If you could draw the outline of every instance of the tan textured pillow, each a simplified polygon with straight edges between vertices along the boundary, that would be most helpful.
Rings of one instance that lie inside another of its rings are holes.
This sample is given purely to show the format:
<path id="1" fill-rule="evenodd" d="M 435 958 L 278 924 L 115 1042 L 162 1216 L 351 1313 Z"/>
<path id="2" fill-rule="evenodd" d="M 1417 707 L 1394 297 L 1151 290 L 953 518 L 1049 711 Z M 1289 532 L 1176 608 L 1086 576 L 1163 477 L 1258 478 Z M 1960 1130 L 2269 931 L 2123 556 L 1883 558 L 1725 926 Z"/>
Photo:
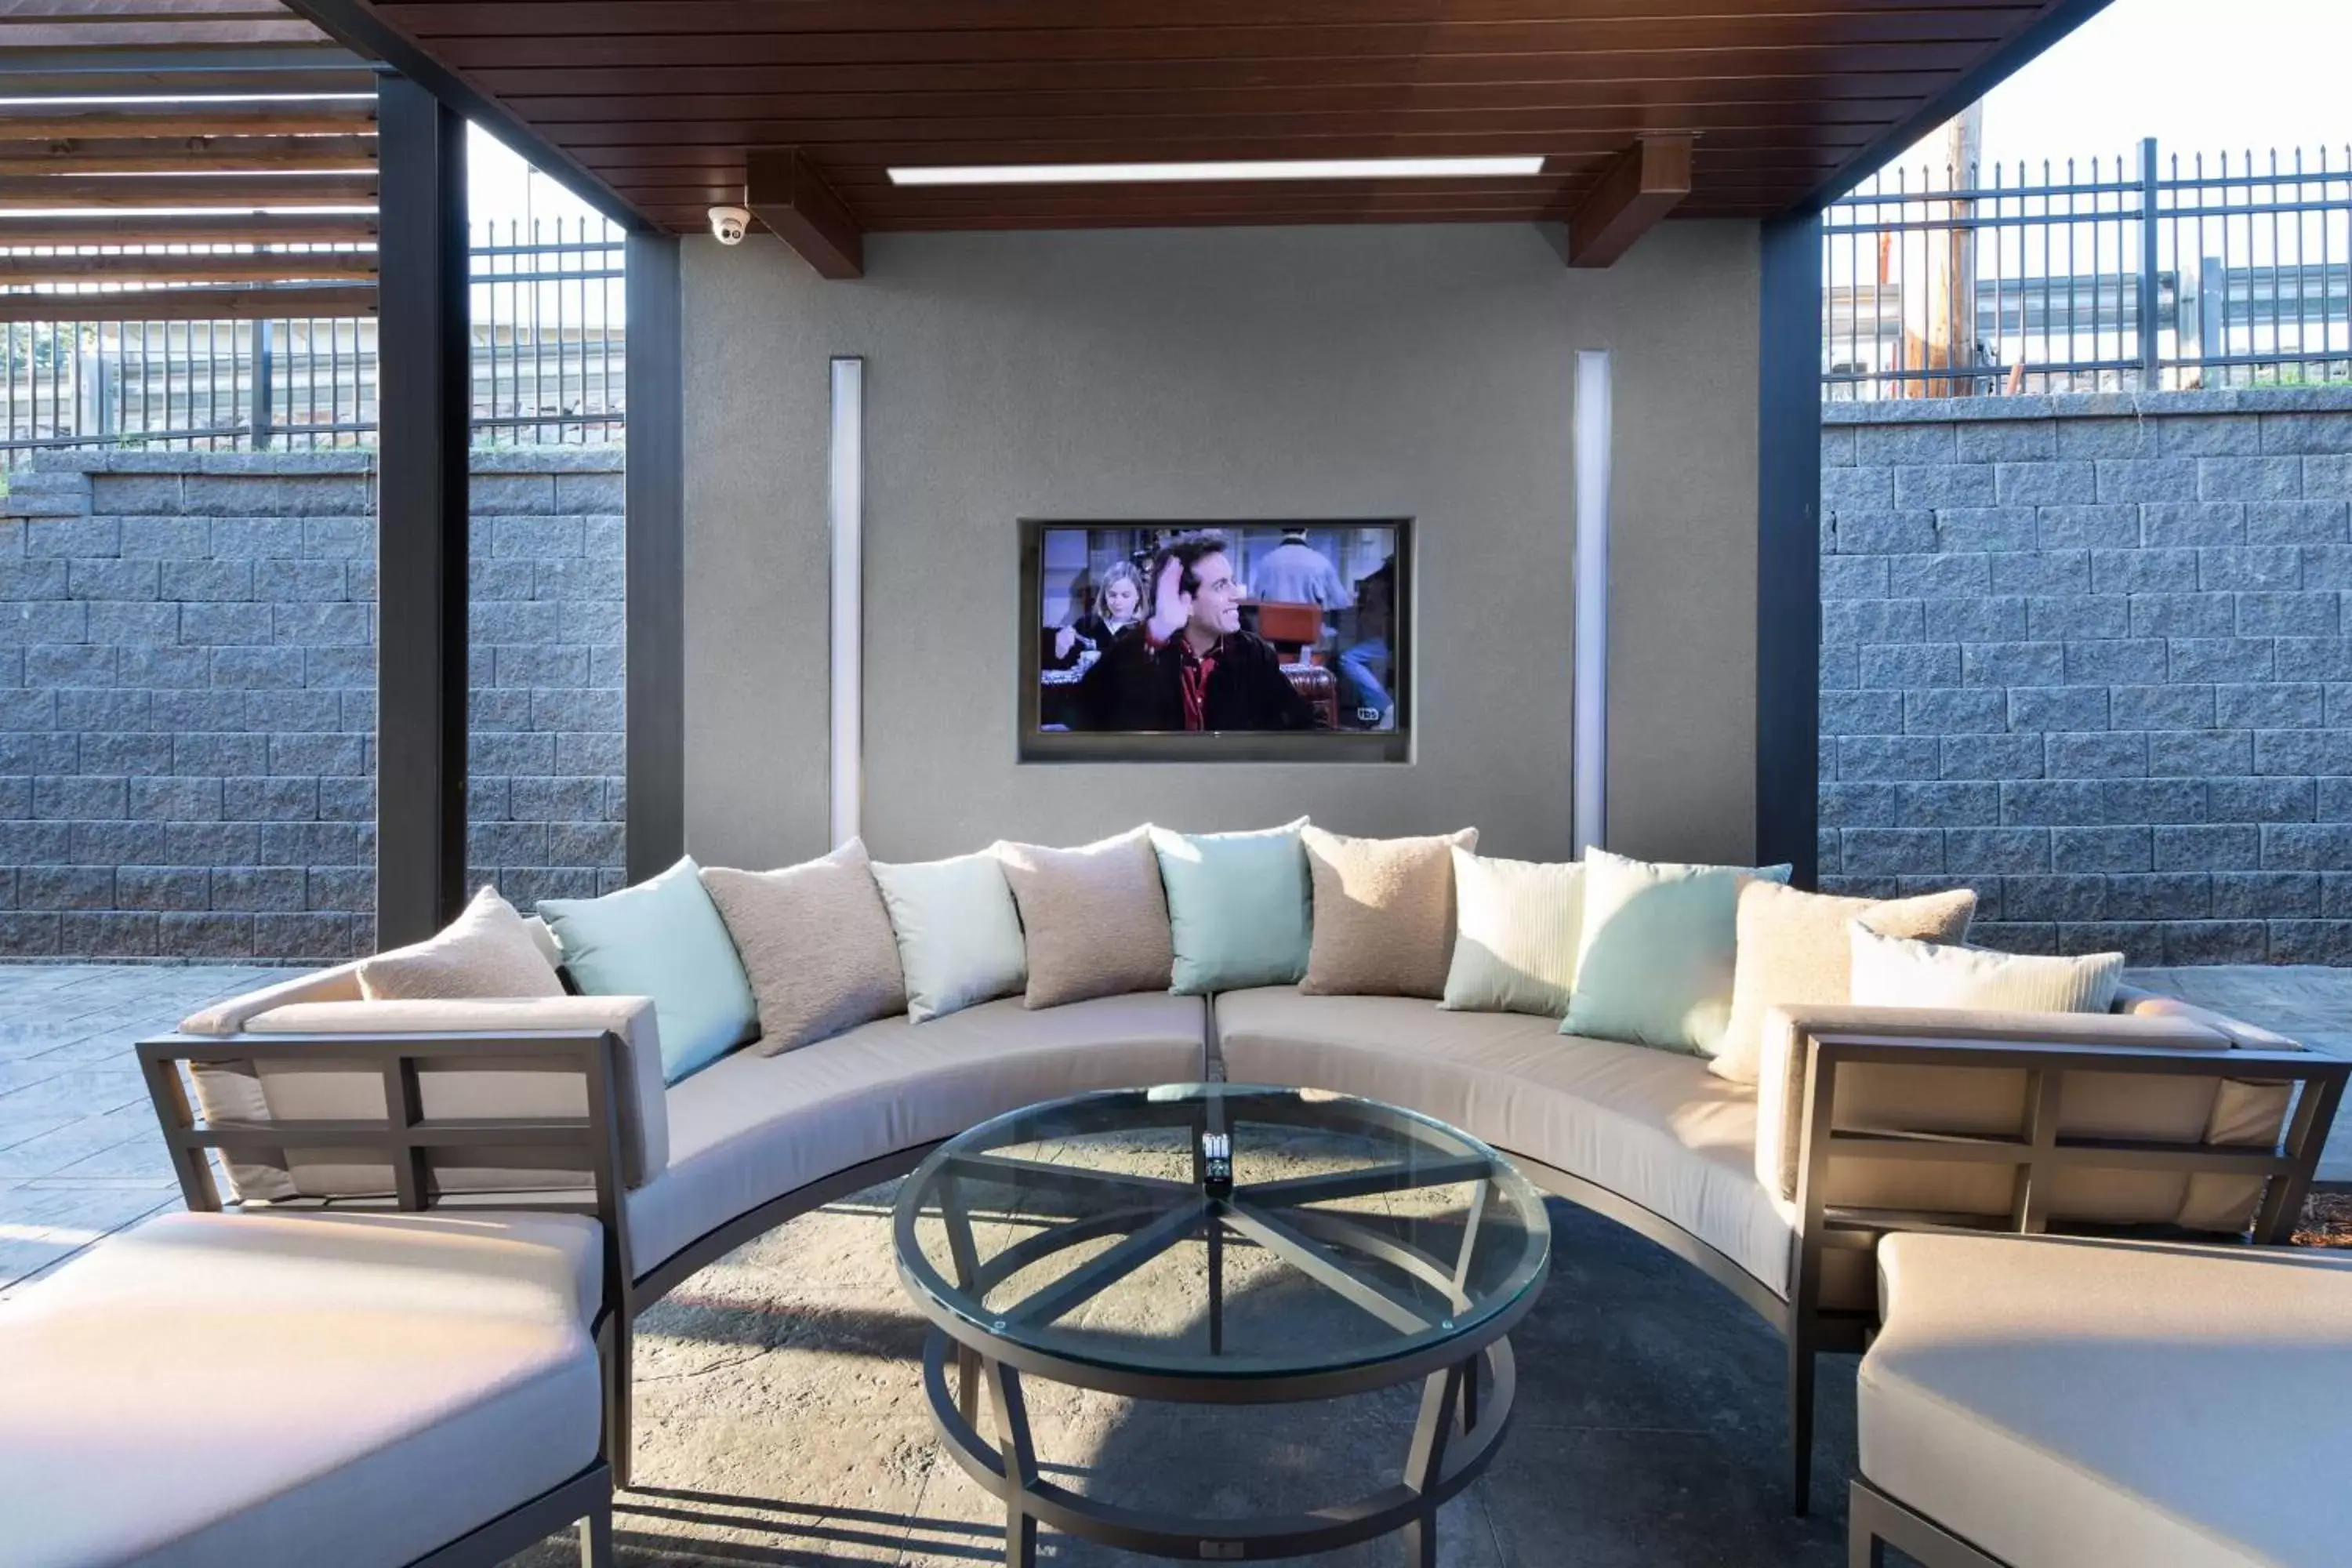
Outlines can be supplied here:
<path id="1" fill-rule="evenodd" d="M 369 1001 L 545 997 L 565 995 L 560 978 L 527 929 L 523 917 L 492 888 L 485 885 L 452 923 L 428 940 L 362 960 L 356 968 L 362 998 Z"/>
<path id="2" fill-rule="evenodd" d="M 1078 848 L 1057 848 L 1008 842 L 994 847 L 1016 902 L 1025 935 L 1028 976 L 1024 1005 L 1041 1008 L 1102 995 L 1170 989 L 1173 962 L 1171 931 L 1157 860 L 1147 826 Z"/>
<path id="3" fill-rule="evenodd" d="M 895 935 L 862 842 L 855 839 L 826 857 L 793 867 L 763 872 L 704 867 L 700 876 L 737 948 L 754 994 L 761 1031 L 756 1048 L 767 1056 L 783 1052 L 905 1009 L 907 1003 Z"/>
<path id="4" fill-rule="evenodd" d="M 1766 1011 L 1770 1007 L 1846 1004 L 1850 999 L 1852 959 L 1848 923 L 1857 920 L 1884 935 L 1956 943 L 1965 938 L 1978 898 L 1967 888 L 1892 900 L 1823 895 L 1757 880 L 1742 889 L 1738 905 L 1737 952 L 1731 1016 L 1721 1050 L 1709 1060 L 1710 1071 L 1735 1082 L 1757 1083 L 1760 1071 Z"/>
<path id="5" fill-rule="evenodd" d="M 1475 850 L 1478 832 L 1472 827 L 1446 836 L 1386 839 L 1350 837 L 1307 826 L 1302 833 L 1313 886 L 1313 927 L 1307 967 L 1299 990 L 1310 994 L 1382 994 L 1441 998 L 1444 994 L 1455 931 L 1452 849 Z"/>

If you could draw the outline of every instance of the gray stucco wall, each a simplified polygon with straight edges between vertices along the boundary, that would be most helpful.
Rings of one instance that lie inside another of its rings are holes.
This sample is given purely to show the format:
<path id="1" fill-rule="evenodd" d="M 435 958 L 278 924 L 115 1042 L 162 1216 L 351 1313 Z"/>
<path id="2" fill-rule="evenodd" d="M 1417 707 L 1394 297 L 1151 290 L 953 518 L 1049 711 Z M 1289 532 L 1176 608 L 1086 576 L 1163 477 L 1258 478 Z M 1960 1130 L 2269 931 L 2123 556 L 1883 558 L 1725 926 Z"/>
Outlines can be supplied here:
<path id="1" fill-rule="evenodd" d="M 1980 891 L 1981 941 L 2035 951 L 2126 951 L 2137 963 L 2352 962 L 2352 395 L 2344 389 L 2281 390 L 1829 405 L 1824 431 L 1822 861 L 1824 886 L 1875 893 L 1966 883 Z"/>
<path id="2" fill-rule="evenodd" d="M 375 533 L 372 452 L 215 454 L 102 452 L 48 455 L 0 498 L 0 956 L 334 959 L 368 952 L 373 939 Z M 527 908 L 542 895 L 592 895 L 620 882 L 622 795 L 622 464 L 617 447 L 478 452 L 474 482 L 470 832 L 472 871 Z"/>
<path id="3" fill-rule="evenodd" d="M 823 851 L 826 837 L 827 356 L 866 359 L 866 838 L 886 858 L 961 852 L 1003 835 L 1071 843 L 1150 818 L 1180 827 L 1247 826 L 1308 812 L 1339 831 L 1409 834 L 1476 823 L 1494 853 L 1534 857 L 1570 853 L 1570 398 L 1575 350 L 1617 350 L 1611 843 L 1630 853 L 1738 859 L 1752 843 L 1757 234 L 1752 225 L 1667 225 L 1612 271 L 1570 272 L 1545 231 L 1521 225 L 872 237 L 862 282 L 824 283 L 779 244 L 686 245 L 688 824 L 689 847 L 705 860 L 773 865 Z M 1397 765 L 1020 765 L 1014 761 L 1019 519 L 1401 515 L 1419 520 L 1417 756 Z"/>

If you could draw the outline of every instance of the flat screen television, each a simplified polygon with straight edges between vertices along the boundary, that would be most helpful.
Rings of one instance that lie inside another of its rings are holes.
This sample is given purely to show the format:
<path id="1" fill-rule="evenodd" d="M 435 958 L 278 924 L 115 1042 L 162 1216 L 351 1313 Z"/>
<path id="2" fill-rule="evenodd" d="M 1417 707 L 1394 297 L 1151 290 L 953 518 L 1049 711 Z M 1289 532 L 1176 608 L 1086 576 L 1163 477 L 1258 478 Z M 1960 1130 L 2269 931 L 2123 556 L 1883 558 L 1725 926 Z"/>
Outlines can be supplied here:
<path id="1" fill-rule="evenodd" d="M 1388 518 L 1146 521 L 1023 521 L 1020 752 L 1023 761 L 1290 761 L 1404 762 L 1411 755 L 1412 536 L 1411 520 Z"/>

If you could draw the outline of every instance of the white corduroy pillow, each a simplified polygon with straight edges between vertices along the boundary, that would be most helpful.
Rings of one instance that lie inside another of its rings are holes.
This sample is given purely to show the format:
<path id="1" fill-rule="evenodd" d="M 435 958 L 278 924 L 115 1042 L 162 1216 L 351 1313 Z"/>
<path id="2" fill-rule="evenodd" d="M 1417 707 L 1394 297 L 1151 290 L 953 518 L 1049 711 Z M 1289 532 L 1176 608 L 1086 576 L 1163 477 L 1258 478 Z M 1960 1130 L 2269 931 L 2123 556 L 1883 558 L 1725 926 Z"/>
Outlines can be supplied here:
<path id="1" fill-rule="evenodd" d="M 1542 863 L 1484 857 L 1456 846 L 1451 851 L 1457 918 L 1454 945 L 1440 1005 L 1446 1010 L 1517 1012 L 1560 1019 L 1568 1010 L 1576 972 L 1583 868 L 1579 862 Z"/>
<path id="2" fill-rule="evenodd" d="M 1884 935 L 1857 920 L 1849 922 L 1852 1004 L 1862 1006 L 1932 1007 L 2053 1013 L 2105 1013 L 2111 1008 L 2126 957 L 2120 952 L 2063 957 L 2009 953 Z"/>

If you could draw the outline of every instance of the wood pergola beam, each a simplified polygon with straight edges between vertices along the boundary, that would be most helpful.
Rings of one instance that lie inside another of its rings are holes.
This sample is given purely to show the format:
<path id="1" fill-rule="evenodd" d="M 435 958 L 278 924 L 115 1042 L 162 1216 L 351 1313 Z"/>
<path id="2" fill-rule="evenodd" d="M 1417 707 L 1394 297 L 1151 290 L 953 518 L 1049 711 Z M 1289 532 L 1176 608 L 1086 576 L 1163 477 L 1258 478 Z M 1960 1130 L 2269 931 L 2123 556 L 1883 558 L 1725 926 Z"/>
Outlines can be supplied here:
<path id="1" fill-rule="evenodd" d="M 240 287 L 130 289 L 89 294 L 30 293 L 0 294 L 0 322 L 45 321 L 77 322 L 298 319 L 369 316 L 376 313 L 377 289 L 369 284 L 326 284 L 295 288 Z"/>
<path id="2" fill-rule="evenodd" d="M 103 109 L 65 110 L 0 108 L 0 141 L 129 137 L 373 134 L 374 127 L 373 103 L 217 104 L 191 108 L 184 100 L 155 100 L 152 108 L 117 104 Z"/>
<path id="3" fill-rule="evenodd" d="M 0 210 L 71 207 L 182 207 L 243 208 L 328 205 L 373 205 L 377 194 L 377 174 L 301 174 L 280 176 L 254 174 L 92 176 L 83 175 L 0 175 Z"/>
<path id="4" fill-rule="evenodd" d="M 1569 222 L 1568 265 L 1576 268 L 1607 268 L 1620 258 L 1637 240 L 1690 195 L 1694 137 L 1686 135 L 1643 136 L 1619 156 L 1575 209 Z"/>
<path id="5" fill-rule="evenodd" d="M 47 283 L 105 283 L 126 284 L 328 281 L 373 280 L 377 271 L 373 251 L 280 251 L 216 255 L 0 255 L 0 285 L 36 285 Z"/>
<path id="6" fill-rule="evenodd" d="M 0 175 L 65 175 L 282 171 L 325 172 L 373 166 L 377 143 L 373 135 L 218 136 L 102 138 L 22 138 L 0 121 Z"/>
<path id="7" fill-rule="evenodd" d="M 863 277 L 862 234 L 856 220 L 803 150 L 796 148 L 767 148 L 748 150 L 745 205 L 757 219 L 806 260 L 821 276 L 832 279 L 850 279 Z"/>
<path id="8" fill-rule="evenodd" d="M 276 214 L 227 212 L 217 215 L 133 216 L 100 212 L 55 216 L 0 219 L 0 244 L 11 246 L 139 246 L 195 244 L 285 245 L 374 242 L 380 230 L 374 214 Z"/>

